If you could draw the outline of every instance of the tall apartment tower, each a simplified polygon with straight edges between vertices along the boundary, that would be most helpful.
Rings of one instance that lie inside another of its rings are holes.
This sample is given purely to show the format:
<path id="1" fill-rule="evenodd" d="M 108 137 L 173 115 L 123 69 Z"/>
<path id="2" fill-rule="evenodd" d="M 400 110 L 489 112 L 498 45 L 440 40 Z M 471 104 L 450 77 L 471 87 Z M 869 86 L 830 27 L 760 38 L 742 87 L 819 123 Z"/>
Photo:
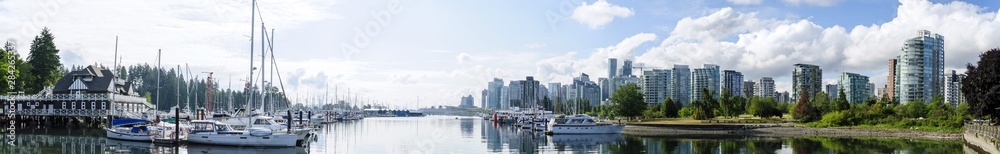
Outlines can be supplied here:
<path id="1" fill-rule="evenodd" d="M 643 73 L 642 83 L 642 87 L 644 94 L 645 102 L 649 105 L 662 103 L 665 99 L 669 97 L 671 93 L 671 70 L 667 69 L 654 69 L 650 70 L 645 70 Z"/>
<path id="2" fill-rule="evenodd" d="M 888 72 L 885 92 L 887 97 L 890 102 L 894 101 L 896 99 L 894 93 L 895 95 L 895 85 L 898 84 L 897 81 L 897 76 L 895 75 L 897 70 L 896 68 L 897 64 L 897 59 L 890 59 L 889 62 Z"/>
<path id="3" fill-rule="evenodd" d="M 726 89 L 729 91 L 730 96 L 744 96 L 743 93 L 745 87 L 743 85 L 743 79 L 744 77 L 741 72 L 739 72 L 732 70 L 726 70 L 722 72 L 722 79 L 721 88 Z M 721 89 L 719 90 L 720 94 L 722 93 Z"/>
<path id="4" fill-rule="evenodd" d="M 704 64 L 703 68 L 696 68 L 691 71 L 691 86 L 690 93 L 691 101 L 702 99 L 702 95 L 703 89 L 707 89 L 713 93 L 712 98 L 718 98 L 720 93 L 719 88 L 720 81 L 719 66 L 711 64 Z"/>
<path id="5" fill-rule="evenodd" d="M 822 71 L 817 65 L 803 64 L 795 64 L 793 69 L 792 78 L 792 94 L 791 101 L 795 102 L 798 101 L 801 92 L 805 91 L 807 99 L 813 98 L 816 93 L 821 91 L 823 87 L 822 80 Z"/>
<path id="6" fill-rule="evenodd" d="M 774 80 L 770 77 L 762 77 L 756 84 L 754 95 L 757 96 L 764 98 L 774 98 L 775 94 L 775 85 Z"/>
<path id="7" fill-rule="evenodd" d="M 615 58 L 609 58 L 608 61 L 609 66 L 608 69 L 608 77 L 606 78 L 610 79 L 616 76 L 617 76 L 617 59 Z"/>
<path id="8" fill-rule="evenodd" d="M 627 59 L 625 60 L 624 60 L 622 68 L 621 67 L 621 71 L 622 73 L 618 76 L 625 76 L 625 77 L 633 75 L 632 72 L 633 68 L 632 61 Z"/>
<path id="9" fill-rule="evenodd" d="M 676 102 L 680 103 L 685 106 L 691 102 L 690 97 L 690 93 L 691 93 L 690 89 L 691 85 L 690 78 L 691 80 L 691 71 L 687 65 L 674 65 L 672 69 L 671 81 L 671 85 L 673 90 L 672 92 L 671 99 Z"/>
<path id="10" fill-rule="evenodd" d="M 935 95 L 942 94 L 942 90 L 944 85 L 944 39 L 941 35 L 925 30 L 919 30 L 917 36 L 905 41 L 903 46 L 898 54 L 896 58 L 898 60 L 894 76 L 899 80 L 894 82 L 894 95 L 898 100 L 899 103 L 906 103 L 916 100 L 922 100 L 926 103 L 931 101 Z"/>
<path id="11" fill-rule="evenodd" d="M 869 96 L 871 96 L 871 89 L 869 83 L 869 77 L 855 73 L 844 72 L 843 74 L 842 72 L 838 81 L 838 87 L 844 91 L 845 96 L 839 96 L 841 97 L 845 97 L 848 102 L 856 104 L 860 104 L 869 99 Z"/>

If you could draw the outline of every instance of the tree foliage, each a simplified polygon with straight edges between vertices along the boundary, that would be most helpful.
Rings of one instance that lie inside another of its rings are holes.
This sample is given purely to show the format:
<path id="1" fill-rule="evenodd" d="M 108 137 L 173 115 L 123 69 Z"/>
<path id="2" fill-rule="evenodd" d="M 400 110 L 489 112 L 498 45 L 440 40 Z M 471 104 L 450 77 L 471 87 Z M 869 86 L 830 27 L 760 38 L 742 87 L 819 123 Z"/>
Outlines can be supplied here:
<path id="1" fill-rule="evenodd" d="M 797 119 L 802 122 L 809 122 L 814 121 L 820 118 L 819 116 L 819 112 L 810 103 L 806 94 L 805 89 L 803 89 L 800 93 L 800 97 L 798 100 L 800 101 L 796 104 L 796 108 L 795 111 L 793 115 L 793 118 Z M 821 97 L 817 97 L 815 98 L 819 98 Z"/>
<path id="2" fill-rule="evenodd" d="M 780 108 L 778 102 L 771 98 L 763 98 L 755 96 L 749 99 L 750 106 L 748 111 L 753 115 L 758 117 L 765 118 L 776 117 L 780 117 L 783 113 Z"/>
<path id="3" fill-rule="evenodd" d="M 969 106 L 969 113 L 977 117 L 988 117 L 992 119 L 1000 119 L 1000 48 L 994 48 L 980 54 L 980 59 L 976 65 L 971 64 L 967 64 L 967 69 L 966 78 L 962 80 L 962 85 L 961 90 Z"/>
<path id="4" fill-rule="evenodd" d="M 679 112 L 681 108 L 681 104 L 675 102 L 670 98 L 665 98 L 661 106 L 661 111 L 664 117 L 671 118 L 675 118 L 680 116 Z"/>
<path id="5" fill-rule="evenodd" d="M 642 115 L 642 113 L 646 108 L 646 104 L 643 100 L 643 94 L 639 90 L 638 85 L 631 83 L 622 86 L 616 91 L 612 95 L 610 99 L 615 106 L 617 115 L 632 118 Z"/>
<path id="6" fill-rule="evenodd" d="M 54 36 L 50 33 L 48 28 L 43 28 L 41 34 L 35 37 L 31 45 L 29 57 L 27 57 L 30 68 L 25 68 L 31 72 L 31 76 L 26 85 L 26 92 L 31 93 L 37 92 L 46 86 L 52 86 L 62 75 L 60 68 L 62 65 L 58 54 L 59 50 L 55 45 L 54 41 Z"/>
<path id="7" fill-rule="evenodd" d="M 850 109 L 850 104 L 846 98 L 846 95 L 843 89 L 844 88 L 838 88 L 838 97 L 833 106 L 833 111 L 840 111 Z M 861 103 L 859 102 L 854 102 L 857 103 Z"/>
<path id="8" fill-rule="evenodd" d="M 719 102 L 714 97 L 714 91 L 709 90 L 706 88 L 702 88 L 701 98 L 692 102 L 692 106 L 694 110 L 692 112 L 692 118 L 698 120 L 702 120 L 714 118 L 716 116 L 714 112 L 718 106 Z"/>

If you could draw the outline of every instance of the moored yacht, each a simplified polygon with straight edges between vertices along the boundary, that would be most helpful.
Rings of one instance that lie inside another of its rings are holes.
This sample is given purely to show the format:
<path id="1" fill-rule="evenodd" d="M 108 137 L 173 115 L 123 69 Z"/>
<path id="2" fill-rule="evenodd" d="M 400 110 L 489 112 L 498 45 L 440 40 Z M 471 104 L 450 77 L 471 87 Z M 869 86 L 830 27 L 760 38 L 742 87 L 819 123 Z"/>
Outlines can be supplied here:
<path id="1" fill-rule="evenodd" d="M 219 145 L 240 146 L 276 147 L 292 147 L 296 145 L 296 137 L 294 134 L 280 133 L 276 133 L 269 129 L 265 128 L 252 128 L 241 131 L 235 130 L 227 124 L 221 122 L 206 120 L 193 120 L 191 123 L 191 131 L 188 135 L 188 142 L 194 143 Z"/>
<path id="2" fill-rule="evenodd" d="M 610 123 L 600 123 L 595 121 L 592 117 L 585 115 L 580 115 L 561 117 L 555 117 L 549 121 L 547 131 L 547 133 L 552 134 L 620 134 L 622 131 L 625 125 L 622 125 Z"/>

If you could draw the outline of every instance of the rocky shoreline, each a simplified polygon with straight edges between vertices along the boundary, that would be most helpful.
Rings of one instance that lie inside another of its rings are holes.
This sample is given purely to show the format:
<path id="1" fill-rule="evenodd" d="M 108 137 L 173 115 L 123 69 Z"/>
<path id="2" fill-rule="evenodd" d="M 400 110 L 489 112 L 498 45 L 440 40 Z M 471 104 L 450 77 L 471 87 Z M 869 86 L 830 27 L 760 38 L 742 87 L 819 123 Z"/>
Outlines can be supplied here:
<path id="1" fill-rule="evenodd" d="M 622 134 L 640 136 L 668 137 L 687 138 L 723 138 L 746 137 L 777 138 L 806 137 L 832 137 L 843 138 L 854 137 L 887 138 L 922 139 L 937 140 L 963 140 L 962 133 L 929 132 L 925 131 L 907 130 L 871 129 L 851 128 L 820 128 L 783 126 L 771 124 L 772 125 L 717 125 L 716 129 L 704 129 L 708 127 L 715 127 L 712 125 L 629 125 L 624 128 Z"/>

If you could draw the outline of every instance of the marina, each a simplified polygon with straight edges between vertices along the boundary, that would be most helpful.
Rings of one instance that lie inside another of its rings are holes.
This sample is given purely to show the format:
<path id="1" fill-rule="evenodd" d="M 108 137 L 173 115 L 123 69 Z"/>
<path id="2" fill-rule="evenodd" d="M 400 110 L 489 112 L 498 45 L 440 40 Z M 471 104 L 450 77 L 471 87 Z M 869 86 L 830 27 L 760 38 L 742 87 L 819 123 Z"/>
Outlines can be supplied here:
<path id="1" fill-rule="evenodd" d="M 971 148 L 960 141 L 947 141 L 900 139 L 860 138 L 828 138 L 818 137 L 796 138 L 675 138 L 645 137 L 617 134 L 553 135 L 493 123 L 478 117 L 442 116 L 428 116 L 424 117 L 372 117 L 361 120 L 337 122 L 323 125 L 315 131 L 316 137 L 311 139 L 304 145 L 292 147 L 245 147 L 196 144 L 188 143 L 176 145 L 167 145 L 109 139 L 105 138 L 102 130 L 94 129 L 41 129 L 24 131 L 17 142 L 20 146 L 3 149 L 9 153 L 77 153 L 81 154 L 116 153 L 176 153 L 183 154 L 206 153 L 232 153 L 247 154 L 280 153 L 284 154 L 295 153 L 546 153 L 565 152 L 588 153 L 700 153 L 711 151 L 726 153 L 734 151 L 754 151 L 770 153 L 789 153 L 793 152 L 820 153 L 830 152 L 863 153 L 869 152 L 884 153 L 906 152 L 915 153 L 949 153 Z"/>

